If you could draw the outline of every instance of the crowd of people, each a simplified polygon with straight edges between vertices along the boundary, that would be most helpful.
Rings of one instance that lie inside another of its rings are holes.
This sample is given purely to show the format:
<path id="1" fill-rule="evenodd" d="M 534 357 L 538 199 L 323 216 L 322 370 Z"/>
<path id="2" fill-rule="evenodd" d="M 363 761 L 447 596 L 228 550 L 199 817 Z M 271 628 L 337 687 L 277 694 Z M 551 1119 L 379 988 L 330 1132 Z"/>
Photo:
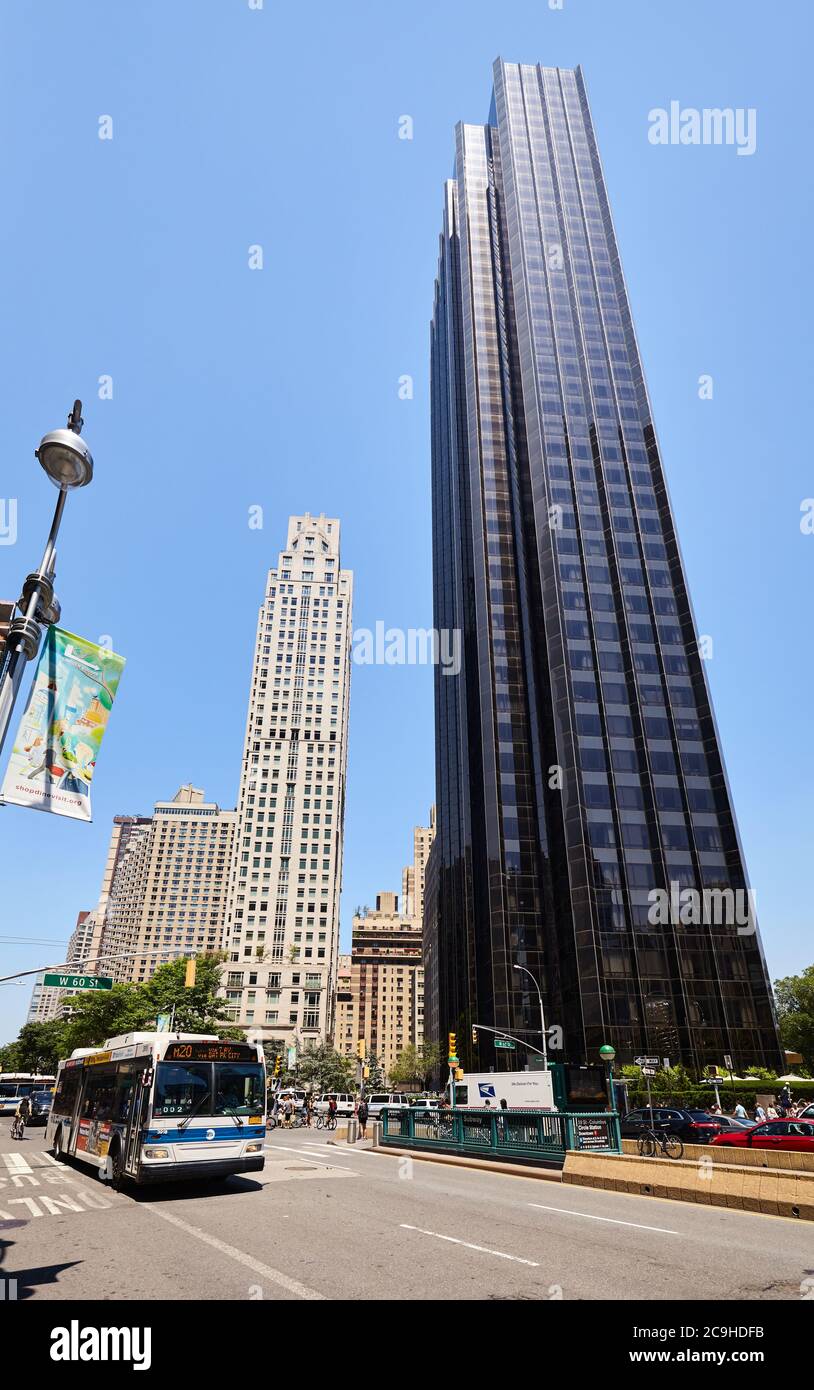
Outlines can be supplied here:
<path id="1" fill-rule="evenodd" d="M 769 1104 L 765 1106 L 758 1102 L 750 1115 L 743 1103 L 737 1102 L 732 1112 L 732 1118 L 744 1121 L 753 1119 L 755 1123 L 776 1119 L 795 1118 L 802 1113 L 810 1102 L 803 1100 L 795 1101 L 787 1083 L 777 1096 L 775 1104 Z M 708 1113 L 712 1116 L 724 1114 L 720 1105 L 716 1103 L 708 1106 Z"/>

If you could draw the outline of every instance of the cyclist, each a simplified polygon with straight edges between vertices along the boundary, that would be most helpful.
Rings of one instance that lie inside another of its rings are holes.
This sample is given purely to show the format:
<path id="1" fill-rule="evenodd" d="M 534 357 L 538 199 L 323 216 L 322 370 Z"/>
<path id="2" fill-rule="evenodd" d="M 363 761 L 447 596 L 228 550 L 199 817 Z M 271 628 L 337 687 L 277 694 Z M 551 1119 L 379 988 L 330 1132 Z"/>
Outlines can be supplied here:
<path id="1" fill-rule="evenodd" d="M 333 1129 L 336 1128 L 337 1112 L 338 1108 L 337 1101 L 335 1096 L 331 1096 L 328 1103 L 328 1127 Z"/>
<path id="2" fill-rule="evenodd" d="M 22 1139 L 25 1127 L 30 1117 L 31 1109 L 30 1102 L 27 1096 L 23 1096 L 16 1107 L 14 1123 L 12 1127 L 12 1137 Z"/>

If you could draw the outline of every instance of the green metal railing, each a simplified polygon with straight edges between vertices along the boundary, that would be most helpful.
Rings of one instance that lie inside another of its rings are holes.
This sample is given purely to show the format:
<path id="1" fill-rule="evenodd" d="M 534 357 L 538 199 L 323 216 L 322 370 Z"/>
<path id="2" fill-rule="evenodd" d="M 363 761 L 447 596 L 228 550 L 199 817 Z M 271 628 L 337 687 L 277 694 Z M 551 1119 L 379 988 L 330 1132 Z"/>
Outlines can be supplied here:
<path id="1" fill-rule="evenodd" d="M 402 1110 L 390 1109 L 381 1111 L 381 1144 L 438 1151 L 559 1163 L 568 1149 L 585 1149 L 608 1152 L 621 1152 L 619 1118 L 616 1112 L 569 1112 L 530 1110 L 464 1109 L 423 1111 L 417 1107 Z"/>

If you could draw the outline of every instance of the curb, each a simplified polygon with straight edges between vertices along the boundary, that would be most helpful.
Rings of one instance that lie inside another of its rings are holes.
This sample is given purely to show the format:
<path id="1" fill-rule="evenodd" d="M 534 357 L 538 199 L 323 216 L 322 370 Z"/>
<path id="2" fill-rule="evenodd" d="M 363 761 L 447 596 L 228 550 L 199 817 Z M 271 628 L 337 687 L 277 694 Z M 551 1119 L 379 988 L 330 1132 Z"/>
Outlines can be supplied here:
<path id="1" fill-rule="evenodd" d="M 562 1170 L 558 1167 L 547 1168 L 516 1163 L 510 1163 L 459 1155 L 398 1148 L 388 1145 L 375 1147 L 368 1151 L 386 1156 L 408 1157 L 418 1160 L 484 1171 L 503 1173 L 510 1176 L 558 1182 L 562 1182 Z"/>

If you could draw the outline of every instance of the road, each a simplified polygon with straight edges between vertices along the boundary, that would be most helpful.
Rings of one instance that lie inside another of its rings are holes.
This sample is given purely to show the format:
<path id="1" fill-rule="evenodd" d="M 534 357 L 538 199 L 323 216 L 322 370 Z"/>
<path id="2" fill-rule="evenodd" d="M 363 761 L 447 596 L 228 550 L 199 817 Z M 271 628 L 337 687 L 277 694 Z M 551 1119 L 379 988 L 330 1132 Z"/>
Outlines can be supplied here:
<path id="1" fill-rule="evenodd" d="M 105 1299 L 434 1300 L 450 1298 L 478 1300 L 603 1299 L 800 1300 L 802 1280 L 814 1278 L 814 1233 L 810 1223 L 561 1185 L 555 1182 L 402 1159 L 327 1141 L 323 1132 L 277 1131 L 268 1138 L 264 1172 L 220 1185 L 113 1192 L 81 1165 L 56 1165 L 45 1150 L 43 1130 L 28 1130 L 22 1143 L 12 1143 L 6 1118 L 0 1121 L 0 1275 L 15 1282 L 17 1299 Z"/>

